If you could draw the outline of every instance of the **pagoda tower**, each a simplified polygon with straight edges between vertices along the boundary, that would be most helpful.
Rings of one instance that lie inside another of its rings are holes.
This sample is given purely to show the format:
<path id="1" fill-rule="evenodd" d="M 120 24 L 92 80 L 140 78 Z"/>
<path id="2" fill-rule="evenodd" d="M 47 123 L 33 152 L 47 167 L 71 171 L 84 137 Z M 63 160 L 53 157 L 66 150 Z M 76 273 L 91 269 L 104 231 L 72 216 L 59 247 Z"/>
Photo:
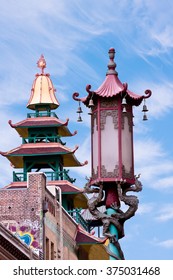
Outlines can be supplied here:
<path id="1" fill-rule="evenodd" d="M 73 149 L 67 148 L 61 138 L 75 135 L 78 132 L 71 133 L 68 128 L 68 119 L 64 122 L 59 119 L 53 110 L 58 108 L 59 103 L 55 95 L 55 90 L 49 74 L 45 73 L 44 70 L 46 67 L 46 62 L 42 54 L 37 64 L 41 71 L 41 73 L 37 74 L 32 86 L 30 99 L 26 107 L 34 111 L 33 113 L 28 113 L 26 119 L 15 124 L 13 124 L 11 120 L 9 122 L 10 126 L 16 130 L 22 139 L 22 145 L 7 152 L 1 152 L 1 154 L 7 158 L 15 169 L 22 169 L 24 172 L 13 172 L 13 181 L 27 181 L 27 172 L 36 172 L 44 170 L 49 181 L 63 180 L 67 180 L 72 183 L 76 181 L 69 177 L 67 167 L 82 166 L 88 162 L 81 164 L 75 156 L 75 152 L 78 148 L 78 145 Z"/>
<path id="2" fill-rule="evenodd" d="M 33 111 L 27 114 L 27 118 L 17 123 L 13 124 L 11 120 L 9 122 L 10 126 L 15 129 L 22 139 L 21 145 L 7 152 L 0 152 L 0 154 L 8 159 L 15 170 L 13 173 L 13 182 L 6 186 L 0 189 L 0 222 L 9 230 L 28 245 L 31 250 L 35 250 L 44 259 L 75 259 L 108 259 L 108 255 L 104 244 L 106 240 L 98 238 L 90 232 L 92 226 L 85 221 L 81 213 L 82 209 L 87 208 L 87 199 L 82 189 L 74 186 L 75 179 L 70 177 L 68 167 L 81 167 L 88 162 L 80 163 L 75 156 L 75 152 L 78 148 L 77 146 L 73 149 L 68 148 L 62 138 L 74 136 L 77 132 L 71 133 L 68 127 L 69 118 L 65 121 L 60 120 L 54 111 L 59 107 L 59 103 L 55 95 L 55 90 L 49 74 L 45 73 L 46 63 L 43 54 L 37 62 L 40 72 L 36 76 L 32 86 L 30 98 L 26 108 Z"/>

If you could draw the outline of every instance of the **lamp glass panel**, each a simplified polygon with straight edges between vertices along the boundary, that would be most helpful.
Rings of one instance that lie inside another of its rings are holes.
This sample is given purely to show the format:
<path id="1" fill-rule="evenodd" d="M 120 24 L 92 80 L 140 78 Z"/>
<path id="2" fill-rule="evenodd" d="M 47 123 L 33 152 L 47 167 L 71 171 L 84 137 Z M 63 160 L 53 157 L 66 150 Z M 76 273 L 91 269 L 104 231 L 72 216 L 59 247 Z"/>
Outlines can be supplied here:
<path id="1" fill-rule="evenodd" d="M 131 157 L 133 156 L 132 151 L 132 130 L 130 126 L 129 120 L 127 115 L 125 115 L 124 118 L 124 124 L 122 128 L 122 165 L 124 165 L 126 174 L 127 173 L 131 173 L 130 172 L 132 169 L 133 158 Z"/>
<path id="2" fill-rule="evenodd" d="M 113 172 L 115 168 L 118 164 L 118 130 L 119 129 L 115 128 L 113 121 L 113 116 L 107 114 L 104 126 L 104 129 L 101 129 L 101 165 L 104 166 L 107 172 Z"/>

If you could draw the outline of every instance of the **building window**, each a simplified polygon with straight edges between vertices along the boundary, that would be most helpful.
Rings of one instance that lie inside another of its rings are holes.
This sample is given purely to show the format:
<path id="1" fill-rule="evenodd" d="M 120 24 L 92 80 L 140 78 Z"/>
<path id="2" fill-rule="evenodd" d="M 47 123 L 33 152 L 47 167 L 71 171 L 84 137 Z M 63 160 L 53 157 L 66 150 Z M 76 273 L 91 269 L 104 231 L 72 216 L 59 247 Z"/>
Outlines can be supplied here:
<path id="1" fill-rule="evenodd" d="M 51 242 L 51 260 L 54 260 L 54 244 L 55 243 Z"/>
<path id="2" fill-rule="evenodd" d="M 46 236 L 46 260 L 49 260 L 49 240 Z"/>

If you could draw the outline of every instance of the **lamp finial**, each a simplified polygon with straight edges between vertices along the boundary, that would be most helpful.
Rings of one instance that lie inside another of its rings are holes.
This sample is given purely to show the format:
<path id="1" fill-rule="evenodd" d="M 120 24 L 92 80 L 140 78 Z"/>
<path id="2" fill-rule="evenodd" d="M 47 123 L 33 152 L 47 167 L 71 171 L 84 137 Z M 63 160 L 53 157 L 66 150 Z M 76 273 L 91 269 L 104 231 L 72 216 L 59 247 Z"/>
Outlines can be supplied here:
<path id="1" fill-rule="evenodd" d="M 118 75 L 117 71 L 115 70 L 116 66 L 116 63 L 114 61 L 115 54 L 115 50 L 114 48 L 110 48 L 108 53 L 109 55 L 110 60 L 109 61 L 108 66 L 108 70 L 106 74 L 109 75 L 109 74 L 113 74 Z"/>

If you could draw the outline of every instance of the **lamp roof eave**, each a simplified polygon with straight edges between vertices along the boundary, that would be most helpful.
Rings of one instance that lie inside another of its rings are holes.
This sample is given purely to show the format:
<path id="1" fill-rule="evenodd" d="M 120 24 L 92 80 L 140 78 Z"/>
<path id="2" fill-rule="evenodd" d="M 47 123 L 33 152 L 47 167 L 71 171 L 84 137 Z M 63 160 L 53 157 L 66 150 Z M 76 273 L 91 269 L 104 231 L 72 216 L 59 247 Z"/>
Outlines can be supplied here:
<path id="1" fill-rule="evenodd" d="M 97 90 L 91 90 L 91 85 L 87 85 L 86 88 L 87 93 L 88 91 L 88 95 L 86 97 L 80 98 L 78 93 L 74 93 L 73 96 L 74 99 L 83 103 L 87 106 L 88 106 L 90 98 L 92 97 L 111 98 L 121 96 L 126 96 L 126 98 L 130 101 L 132 105 L 139 106 L 143 100 L 144 99 L 148 98 L 151 96 L 151 92 L 149 89 L 145 90 L 145 95 L 139 95 L 133 92 L 128 89 L 128 84 L 126 83 L 121 83 L 121 82 L 116 75 L 110 74 L 109 74 L 101 85 Z"/>
<path id="2" fill-rule="evenodd" d="M 119 80 L 117 71 L 116 70 L 116 64 L 114 61 L 115 52 L 114 48 L 110 48 L 109 52 L 109 57 L 110 59 L 108 65 L 108 70 L 106 74 L 106 77 L 104 81 L 99 88 L 95 90 L 91 90 L 91 85 L 87 85 L 86 87 L 86 91 L 89 92 L 87 96 L 83 98 L 79 98 L 79 94 L 75 92 L 73 95 L 74 100 L 83 102 L 88 107 L 90 98 L 111 98 L 121 96 L 122 98 L 125 96 L 131 105 L 139 106 L 141 104 L 142 100 L 150 97 L 152 93 L 149 89 L 145 90 L 145 95 L 139 95 L 133 92 L 128 89 L 128 85 L 127 83 L 123 83 Z"/>

